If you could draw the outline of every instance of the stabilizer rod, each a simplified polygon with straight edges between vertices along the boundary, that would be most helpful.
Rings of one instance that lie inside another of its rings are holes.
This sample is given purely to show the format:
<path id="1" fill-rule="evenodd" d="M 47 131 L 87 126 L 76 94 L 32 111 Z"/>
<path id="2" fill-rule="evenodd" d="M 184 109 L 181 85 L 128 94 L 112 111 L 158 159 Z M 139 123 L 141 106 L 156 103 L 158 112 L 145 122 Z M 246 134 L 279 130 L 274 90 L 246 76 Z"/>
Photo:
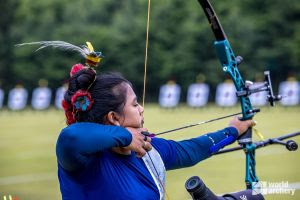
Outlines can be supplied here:
<path id="1" fill-rule="evenodd" d="M 256 149 L 260 149 L 259 148 L 274 144 L 278 144 L 285 145 L 286 147 L 289 151 L 293 151 L 297 150 L 298 146 L 297 143 L 292 140 L 285 142 L 281 141 L 290 138 L 295 137 L 300 135 L 300 131 L 298 132 L 296 132 L 288 134 L 275 138 L 268 139 L 266 140 L 253 143 L 254 144 Z M 239 146 L 235 147 L 222 150 L 219 151 L 214 154 L 215 155 L 231 152 L 244 149 L 243 148 L 243 146 Z"/>

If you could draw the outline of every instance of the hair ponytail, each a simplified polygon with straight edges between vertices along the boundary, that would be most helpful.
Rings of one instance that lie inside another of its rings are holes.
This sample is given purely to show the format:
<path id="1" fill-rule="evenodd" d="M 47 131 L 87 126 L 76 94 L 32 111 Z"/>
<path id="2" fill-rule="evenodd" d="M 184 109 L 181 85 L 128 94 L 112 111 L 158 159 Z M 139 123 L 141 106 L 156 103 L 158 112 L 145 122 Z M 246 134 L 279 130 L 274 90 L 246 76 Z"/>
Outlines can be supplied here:
<path id="1" fill-rule="evenodd" d="M 70 72 L 70 76 L 71 76 L 69 80 L 68 89 L 65 94 L 64 96 L 64 100 L 62 102 L 62 106 L 65 112 L 65 113 L 67 120 L 67 124 L 69 125 L 76 122 L 76 118 L 75 116 L 77 112 L 82 112 L 87 111 L 92 108 L 93 100 L 89 92 L 88 91 L 94 82 L 96 78 L 96 73 L 93 69 L 89 68 L 86 67 L 81 64 L 74 64 Z"/>

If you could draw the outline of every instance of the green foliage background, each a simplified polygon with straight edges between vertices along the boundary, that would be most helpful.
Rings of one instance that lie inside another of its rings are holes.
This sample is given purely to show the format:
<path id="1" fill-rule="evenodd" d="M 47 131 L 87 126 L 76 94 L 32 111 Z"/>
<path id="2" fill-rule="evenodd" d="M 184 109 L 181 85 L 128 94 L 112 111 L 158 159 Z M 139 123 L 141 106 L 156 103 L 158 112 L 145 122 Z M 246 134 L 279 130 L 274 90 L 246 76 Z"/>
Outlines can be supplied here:
<path id="1" fill-rule="evenodd" d="M 45 40 L 64 40 L 80 46 L 87 41 L 92 42 L 96 50 L 102 51 L 105 56 L 99 71 L 120 71 L 135 84 L 137 93 L 141 93 L 142 89 L 145 43 L 147 0 L 75 0 L 0 0 L 1 9 L 0 16 L 0 78 L 3 88 L 7 90 L 19 82 L 23 83 L 25 87 L 31 89 L 36 86 L 39 79 L 44 78 L 48 79 L 51 88 L 57 88 L 67 79 L 69 69 L 74 63 L 82 61 L 79 56 L 50 49 L 36 52 L 34 47 L 15 48 L 13 44 Z M 240 66 L 240 70 L 247 79 L 252 80 L 267 69 L 271 70 L 273 78 L 275 84 L 286 79 L 289 74 L 299 77 L 300 39 L 300 3 L 296 0 L 263 0 L 212 0 L 213 5 L 224 27 L 235 53 L 244 57 L 244 63 Z M 151 10 L 147 98 L 148 102 L 156 98 L 159 86 L 164 83 L 170 78 L 175 78 L 185 92 L 188 85 L 195 81 L 197 74 L 201 73 L 206 76 L 206 81 L 213 87 L 225 78 L 212 45 L 214 39 L 205 16 L 197 1 L 164 0 L 162 1 L 152 1 Z"/>

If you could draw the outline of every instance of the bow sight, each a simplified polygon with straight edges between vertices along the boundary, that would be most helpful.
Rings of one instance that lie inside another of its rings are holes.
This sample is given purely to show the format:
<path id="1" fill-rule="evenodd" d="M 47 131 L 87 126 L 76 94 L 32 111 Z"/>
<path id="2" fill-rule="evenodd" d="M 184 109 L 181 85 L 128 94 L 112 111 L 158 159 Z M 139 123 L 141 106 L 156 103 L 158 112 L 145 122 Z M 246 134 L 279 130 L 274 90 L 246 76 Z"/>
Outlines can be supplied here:
<path id="1" fill-rule="evenodd" d="M 236 92 L 237 97 L 247 97 L 255 93 L 267 91 L 267 101 L 271 104 L 269 105 L 273 106 L 275 105 L 275 101 L 279 101 L 283 98 L 282 97 L 281 95 L 274 95 L 269 71 L 265 71 L 264 73 L 265 77 L 264 83 L 258 86 L 254 87 L 253 86 L 253 82 L 249 81 L 246 81 L 244 90 Z M 239 55 L 238 57 L 240 57 Z"/>

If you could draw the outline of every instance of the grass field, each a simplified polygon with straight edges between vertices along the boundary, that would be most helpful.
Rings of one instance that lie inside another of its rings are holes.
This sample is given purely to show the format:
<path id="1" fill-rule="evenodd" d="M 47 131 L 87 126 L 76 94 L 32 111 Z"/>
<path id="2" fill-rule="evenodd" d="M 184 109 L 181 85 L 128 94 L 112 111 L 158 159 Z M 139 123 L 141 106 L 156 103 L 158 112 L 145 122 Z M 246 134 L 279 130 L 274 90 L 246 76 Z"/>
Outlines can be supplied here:
<path id="1" fill-rule="evenodd" d="M 65 125 L 63 112 L 52 109 L 40 112 L 29 110 L 18 112 L 12 112 L 5 110 L 0 110 L 0 200 L 5 196 L 11 195 L 19 200 L 48 200 L 61 199 L 56 172 L 55 144 L 59 132 Z M 167 192 L 171 200 L 180 200 L 191 199 L 185 190 L 184 183 L 190 176 L 199 175 L 213 191 L 219 194 L 244 189 L 244 153 L 240 151 L 212 157 L 190 168 L 171 171 L 167 172 Z M 300 183 L 300 151 L 290 152 L 281 146 L 274 145 L 256 151 L 257 163 L 257 173 L 261 181 L 276 182 L 288 181 L 290 183 Z M 204 109 L 193 109 L 182 106 L 174 110 L 163 110 L 155 105 L 146 105 L 145 112 L 145 126 L 152 132 L 158 132 L 189 123 L 201 121 L 240 111 L 238 107 L 225 109 L 209 106 Z M 300 130 L 300 107 L 288 108 L 277 107 L 273 108 L 265 108 L 254 118 L 257 122 L 257 129 L 267 138 L 298 131 Z M 193 128 L 167 134 L 162 137 L 169 139 L 180 140 L 193 137 L 225 127 L 229 120 L 220 121 Z M 300 199 L 300 191 L 297 189 L 294 196 L 288 195 L 267 195 L 266 199 L 284 200 L 295 199 Z M 294 139 L 300 144 L 300 136 Z M 255 140 L 259 139 L 254 135 Z"/>

